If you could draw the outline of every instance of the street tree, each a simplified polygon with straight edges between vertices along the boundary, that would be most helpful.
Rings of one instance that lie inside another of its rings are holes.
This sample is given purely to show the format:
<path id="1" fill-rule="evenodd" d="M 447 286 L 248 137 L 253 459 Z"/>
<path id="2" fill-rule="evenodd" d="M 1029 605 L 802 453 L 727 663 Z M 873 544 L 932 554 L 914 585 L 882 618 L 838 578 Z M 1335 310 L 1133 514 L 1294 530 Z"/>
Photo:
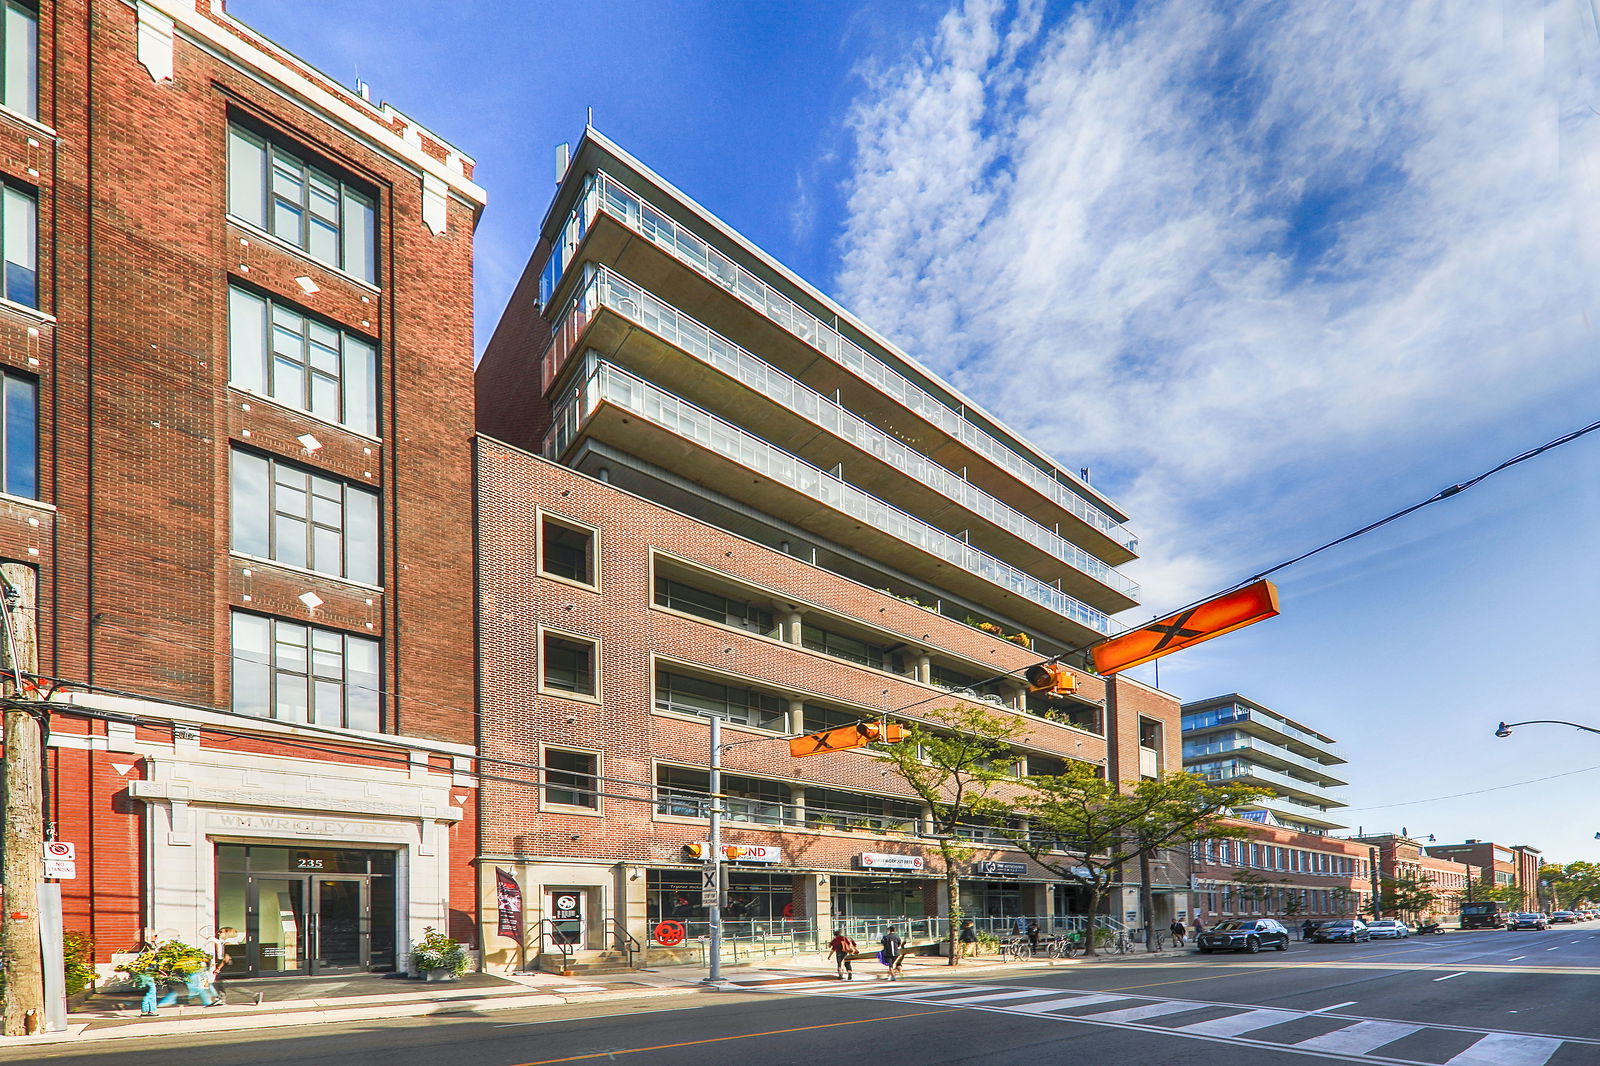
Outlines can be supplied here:
<path id="1" fill-rule="evenodd" d="M 1065 774 L 1027 777 L 1028 791 L 1006 812 L 1021 815 L 1023 827 L 1000 830 L 1036 863 L 1062 879 L 1083 886 L 1088 896 L 1087 954 L 1097 954 L 1093 924 L 1102 901 L 1120 878 L 1121 867 L 1156 849 L 1183 846 L 1199 840 L 1244 837 L 1248 828 L 1225 823 L 1230 810 L 1265 794 L 1255 786 L 1211 782 L 1191 773 L 1174 773 L 1119 788 L 1118 783 L 1100 778 L 1093 766 L 1071 762 Z"/>
<path id="2" fill-rule="evenodd" d="M 977 705 L 961 704 L 951 707 L 924 711 L 921 721 L 909 723 L 905 741 L 880 748 L 895 773 L 904 780 L 932 814 L 932 831 L 943 868 L 949 920 L 948 965 L 958 965 L 959 878 L 962 866 L 970 861 L 976 849 L 960 835 L 1006 805 L 997 798 L 1006 785 L 1016 786 L 1014 742 L 1022 739 L 1026 731 L 1016 719 L 997 715 Z"/>
<path id="3" fill-rule="evenodd" d="M 1382 909 L 1386 912 L 1397 912 L 1415 923 L 1423 913 L 1431 909 L 1440 898 L 1432 882 L 1421 876 L 1409 874 L 1400 874 L 1394 877 L 1382 877 L 1379 882 Z"/>
<path id="4" fill-rule="evenodd" d="M 1547 885 L 1551 909 L 1571 908 L 1575 904 L 1600 902 L 1600 864 L 1583 861 L 1575 861 L 1564 865 L 1552 864 L 1542 865 L 1538 874 L 1541 885 Z"/>

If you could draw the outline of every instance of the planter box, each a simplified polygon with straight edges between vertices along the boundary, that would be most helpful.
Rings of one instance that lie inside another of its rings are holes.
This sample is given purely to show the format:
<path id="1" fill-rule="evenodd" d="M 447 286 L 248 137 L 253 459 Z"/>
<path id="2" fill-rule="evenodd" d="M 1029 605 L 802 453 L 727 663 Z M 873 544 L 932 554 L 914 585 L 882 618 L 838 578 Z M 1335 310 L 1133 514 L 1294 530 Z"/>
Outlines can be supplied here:
<path id="1" fill-rule="evenodd" d="M 448 968 L 436 968 L 423 971 L 423 976 L 425 981 L 431 983 L 436 982 L 457 981 L 457 976 L 453 970 Z"/>

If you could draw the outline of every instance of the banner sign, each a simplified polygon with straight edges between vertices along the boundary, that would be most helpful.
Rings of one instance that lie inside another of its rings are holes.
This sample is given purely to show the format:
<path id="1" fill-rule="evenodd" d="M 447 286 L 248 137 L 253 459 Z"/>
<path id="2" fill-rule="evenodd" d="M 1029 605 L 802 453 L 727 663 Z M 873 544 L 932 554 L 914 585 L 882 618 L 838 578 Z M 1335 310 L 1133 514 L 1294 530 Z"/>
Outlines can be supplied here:
<path id="1" fill-rule="evenodd" d="M 746 862 L 772 864 L 778 864 L 782 862 L 781 848 L 777 846 L 754 844 L 733 844 L 725 843 L 721 846 L 722 858 L 729 862 Z M 710 854 L 710 846 L 703 841 L 687 844 L 686 849 L 690 857 L 703 858 Z"/>
<path id="2" fill-rule="evenodd" d="M 875 869 L 920 871 L 925 869 L 926 861 L 923 856 L 879 853 L 861 853 L 856 856 L 859 867 L 865 869 Z"/>
<path id="3" fill-rule="evenodd" d="M 522 892 L 518 883 L 511 873 L 496 867 L 496 882 L 498 909 L 498 934 L 521 942 L 521 919 L 523 908 Z"/>
<path id="4" fill-rule="evenodd" d="M 1024 863 L 984 860 L 976 863 L 976 873 L 980 875 L 995 876 L 1017 876 L 1026 872 L 1027 867 Z"/>

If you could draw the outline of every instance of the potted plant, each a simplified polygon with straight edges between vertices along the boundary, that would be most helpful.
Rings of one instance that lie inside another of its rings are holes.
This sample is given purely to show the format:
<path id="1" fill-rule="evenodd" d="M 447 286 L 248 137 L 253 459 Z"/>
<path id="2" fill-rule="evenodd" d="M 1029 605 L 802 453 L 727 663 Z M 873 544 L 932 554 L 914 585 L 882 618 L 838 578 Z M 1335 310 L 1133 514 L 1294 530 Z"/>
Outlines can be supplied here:
<path id="1" fill-rule="evenodd" d="M 430 926 L 425 928 L 423 937 L 416 943 L 411 954 L 411 961 L 418 973 L 430 982 L 454 980 L 464 973 L 468 964 L 467 954 L 459 942 Z"/>

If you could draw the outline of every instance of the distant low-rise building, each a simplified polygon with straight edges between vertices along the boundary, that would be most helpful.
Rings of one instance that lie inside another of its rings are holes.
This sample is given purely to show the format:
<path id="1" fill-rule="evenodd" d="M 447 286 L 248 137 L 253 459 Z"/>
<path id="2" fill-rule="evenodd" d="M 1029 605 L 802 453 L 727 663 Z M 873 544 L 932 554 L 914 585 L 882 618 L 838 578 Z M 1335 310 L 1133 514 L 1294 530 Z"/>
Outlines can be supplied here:
<path id="1" fill-rule="evenodd" d="M 1424 843 L 1401 833 L 1385 832 L 1358 836 L 1352 839 L 1377 848 L 1379 877 L 1399 881 L 1415 881 L 1432 894 L 1432 900 L 1422 909 L 1396 915 L 1397 900 L 1386 892 L 1382 903 L 1385 916 L 1412 918 L 1425 922 L 1440 921 L 1455 915 L 1466 892 L 1471 869 L 1467 864 L 1427 854 Z"/>
<path id="2" fill-rule="evenodd" d="M 1538 873 L 1543 852 L 1529 845 L 1501 845 L 1491 841 L 1469 839 L 1459 844 L 1429 845 L 1424 849 L 1429 856 L 1451 860 L 1465 864 L 1470 868 L 1469 879 L 1478 884 L 1489 882 L 1496 886 L 1515 886 L 1526 894 L 1525 904 L 1532 906 L 1537 897 Z"/>

